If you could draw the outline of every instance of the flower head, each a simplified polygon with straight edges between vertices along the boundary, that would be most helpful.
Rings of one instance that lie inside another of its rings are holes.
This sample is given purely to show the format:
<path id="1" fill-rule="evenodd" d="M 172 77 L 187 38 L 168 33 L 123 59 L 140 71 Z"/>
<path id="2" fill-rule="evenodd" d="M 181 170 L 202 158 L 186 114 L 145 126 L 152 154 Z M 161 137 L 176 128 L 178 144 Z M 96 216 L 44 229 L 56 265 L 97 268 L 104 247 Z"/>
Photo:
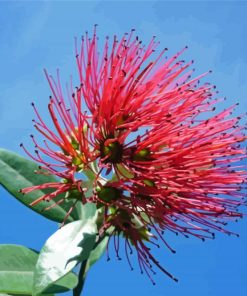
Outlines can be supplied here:
<path id="1" fill-rule="evenodd" d="M 59 152 L 46 143 L 44 149 L 33 139 L 37 151 L 34 159 L 41 163 L 42 168 L 64 180 L 55 184 L 46 184 L 22 190 L 26 193 L 41 186 L 56 188 L 54 192 L 38 199 L 35 203 L 46 198 L 52 198 L 61 192 L 76 190 L 81 198 L 82 202 L 93 202 L 100 208 L 104 208 L 104 219 L 98 230 L 102 236 L 107 231 L 113 240 L 116 252 L 119 258 L 119 235 L 125 237 L 125 250 L 130 266 L 129 253 L 136 249 L 140 269 L 151 277 L 153 263 L 169 276 L 174 279 L 151 254 L 148 244 L 158 245 L 157 240 L 161 240 L 174 253 L 162 234 L 167 230 L 187 236 L 192 235 L 202 239 L 213 237 L 216 230 L 230 234 L 223 226 L 227 220 L 235 220 L 243 215 L 237 209 L 245 202 L 242 188 L 246 182 L 247 174 L 244 166 L 239 162 L 246 157 L 246 151 L 240 144 L 246 139 L 243 126 L 239 125 L 240 117 L 231 117 L 235 105 L 216 114 L 215 107 L 223 100 L 215 98 L 215 87 L 208 83 L 200 84 L 199 80 L 208 73 L 191 79 L 192 72 L 189 68 L 193 62 L 185 63 L 180 57 L 186 48 L 170 58 L 164 57 L 165 49 L 158 55 L 154 52 L 158 45 L 153 38 L 147 47 L 143 46 L 141 41 L 131 33 L 124 35 L 119 41 L 115 35 L 111 45 L 107 36 L 102 55 L 98 53 L 96 29 L 92 38 L 87 35 L 82 38 L 80 50 L 76 45 L 76 55 L 80 84 L 78 88 L 68 90 L 69 108 L 66 104 L 58 76 L 58 82 L 46 74 L 52 90 L 52 95 L 49 105 L 49 111 L 55 128 L 55 132 L 47 127 L 35 108 L 38 119 L 34 125 L 50 143 L 58 147 Z M 83 178 L 78 178 L 78 173 L 87 175 L 89 171 L 94 177 L 92 196 L 86 199 Z M 53 159 L 55 163 L 50 163 L 43 159 L 38 151 Z"/>

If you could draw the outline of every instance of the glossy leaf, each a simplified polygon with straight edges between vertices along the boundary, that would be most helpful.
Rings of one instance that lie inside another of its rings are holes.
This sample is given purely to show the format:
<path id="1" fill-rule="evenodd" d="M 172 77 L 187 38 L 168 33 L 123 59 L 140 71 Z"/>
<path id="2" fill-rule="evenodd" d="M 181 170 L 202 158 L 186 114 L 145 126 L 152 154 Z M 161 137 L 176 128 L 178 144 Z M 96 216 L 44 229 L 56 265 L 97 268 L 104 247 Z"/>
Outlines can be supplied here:
<path id="1" fill-rule="evenodd" d="M 86 221 L 81 221 L 81 220 L 70 223 L 61 228 L 50 237 L 45 244 L 42 249 L 37 263 L 34 277 L 33 292 L 34 295 L 39 294 L 45 290 L 49 289 L 50 286 L 63 277 L 77 265 L 78 263 L 88 259 L 89 255 L 95 244 L 97 229 L 94 219 L 89 219 Z"/>
<path id="2" fill-rule="evenodd" d="M 84 205 L 82 205 L 81 210 L 81 220 L 87 220 L 93 218 L 96 214 L 96 205 L 93 203 L 88 203 Z"/>
<path id="3" fill-rule="evenodd" d="M 32 295 L 32 285 L 35 266 L 37 262 L 38 258 L 38 253 L 33 250 L 27 248 L 23 246 L 15 245 L 0 245 L 0 292 L 8 294 L 28 295 Z M 64 292 L 74 288 L 77 284 L 78 280 L 76 274 L 70 273 L 65 277 L 59 281 L 48 290 L 44 291 L 45 294 Z"/>
<path id="4" fill-rule="evenodd" d="M 41 294 L 62 293 L 72 289 L 76 287 L 78 283 L 78 280 L 77 275 L 76 275 L 72 272 L 70 272 L 64 277 L 60 279 L 51 285 L 46 289 Z M 31 285 L 33 282 L 32 280 L 32 282 Z"/>
<path id="5" fill-rule="evenodd" d="M 55 182 L 58 180 L 53 176 L 48 176 L 34 173 L 38 168 L 37 164 L 12 152 L 0 148 L 0 184 L 4 187 L 16 198 L 21 202 L 33 210 L 46 217 L 47 218 L 57 222 L 63 222 L 65 216 L 68 211 L 73 204 L 73 200 L 66 201 L 47 211 L 42 211 L 47 207 L 53 204 L 60 199 L 65 197 L 62 195 L 58 196 L 57 198 L 49 202 L 45 202 L 43 201 L 34 206 L 30 207 L 29 204 L 41 196 L 48 192 L 47 190 L 37 190 L 33 192 L 29 193 L 25 195 L 19 192 L 20 189 L 49 182 Z M 67 223 L 79 219 L 78 213 L 75 209 L 67 219 Z"/>
<path id="6" fill-rule="evenodd" d="M 109 238 L 107 235 L 93 250 L 92 250 L 89 257 L 87 261 L 86 271 L 88 271 L 90 267 L 100 259 L 100 258 L 104 253 L 106 249 Z"/>

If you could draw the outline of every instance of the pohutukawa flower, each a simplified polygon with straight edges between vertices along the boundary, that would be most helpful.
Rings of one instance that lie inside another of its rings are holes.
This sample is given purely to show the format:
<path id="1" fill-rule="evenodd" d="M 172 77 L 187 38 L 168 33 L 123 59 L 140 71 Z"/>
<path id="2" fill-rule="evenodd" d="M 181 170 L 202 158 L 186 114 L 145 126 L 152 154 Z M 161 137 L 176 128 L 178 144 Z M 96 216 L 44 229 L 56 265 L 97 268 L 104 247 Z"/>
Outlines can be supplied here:
<path id="1" fill-rule="evenodd" d="M 46 74 L 52 90 L 49 109 L 55 130 L 48 128 L 34 106 L 38 119 L 34 126 L 46 137 L 45 147 L 41 147 L 32 136 L 36 149 L 36 156 L 30 156 L 41 164 L 42 169 L 63 179 L 55 184 L 44 184 L 23 190 L 24 194 L 40 188 L 54 188 L 54 192 L 38 199 L 33 204 L 45 199 L 51 199 L 65 191 L 77 190 L 82 202 L 94 202 L 99 208 L 104 207 L 104 221 L 99 227 L 99 232 L 102 236 L 107 230 L 113 240 L 116 252 L 119 258 L 119 236 L 123 234 L 127 259 L 132 269 L 129 254 L 136 250 L 141 271 L 146 272 L 151 279 L 154 264 L 171 278 L 176 279 L 152 256 L 149 245 L 158 245 L 157 240 L 160 239 L 173 252 L 163 235 L 165 230 L 169 230 L 177 234 L 192 235 L 202 239 L 213 238 L 216 230 L 230 234 L 224 227 L 227 220 L 235 220 L 243 215 L 237 209 L 245 203 L 245 196 L 242 190 L 246 183 L 247 175 L 244 165 L 240 163 L 246 156 L 246 152 L 241 143 L 246 140 L 243 126 L 239 125 L 240 118 L 231 116 L 235 106 L 230 107 L 220 112 L 214 112 L 217 105 L 222 99 L 215 98 L 216 94 L 215 87 L 208 83 L 200 84 L 199 80 L 205 76 L 208 72 L 194 78 L 190 78 L 194 70 L 189 68 L 193 62 L 185 63 L 180 57 L 186 48 L 170 58 L 164 57 L 165 49 L 158 54 L 154 53 L 158 45 L 154 37 L 146 48 L 134 33 L 125 34 L 119 41 L 115 35 L 111 44 L 107 36 L 102 54 L 99 54 L 98 43 L 95 29 L 93 37 L 89 38 L 88 34 L 82 38 L 80 50 L 76 44 L 76 55 L 80 84 L 78 88 L 68 90 L 68 107 L 65 101 L 58 77 L 58 82 Z M 92 196 L 86 199 L 84 195 L 85 187 L 83 179 L 78 177 L 78 173 L 87 175 L 89 171 L 94 173 L 93 191 Z M 40 155 L 41 153 L 53 159 L 51 163 Z"/>

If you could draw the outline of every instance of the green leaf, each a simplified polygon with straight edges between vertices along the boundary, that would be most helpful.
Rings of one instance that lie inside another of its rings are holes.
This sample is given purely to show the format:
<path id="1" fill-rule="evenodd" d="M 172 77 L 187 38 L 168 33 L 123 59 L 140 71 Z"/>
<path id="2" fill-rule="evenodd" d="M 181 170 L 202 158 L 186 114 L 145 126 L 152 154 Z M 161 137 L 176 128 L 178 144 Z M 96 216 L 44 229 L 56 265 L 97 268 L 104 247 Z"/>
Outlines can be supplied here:
<path id="1" fill-rule="evenodd" d="M 82 204 L 81 211 L 81 220 L 85 220 L 83 221 L 93 218 L 96 214 L 96 205 L 93 203 L 87 203 L 83 205 Z"/>
<path id="2" fill-rule="evenodd" d="M 38 258 L 38 253 L 35 251 L 30 249 L 23 246 L 15 245 L 0 245 L 0 291 L 1 293 L 21 295 L 32 295 L 32 285 L 34 273 L 35 266 L 37 262 Z M 45 293 L 55 293 L 64 292 L 74 288 L 78 283 L 77 277 L 74 273 L 70 273 L 65 277 L 56 283 L 56 285 L 50 287 L 50 289 L 45 291 Z"/>
<path id="3" fill-rule="evenodd" d="M 37 259 L 38 255 L 33 251 L 27 248 L 19 246 L 11 245 L 0 245 L 0 291 L 5 293 L 28 294 L 30 295 L 32 290 L 32 286 L 33 270 L 35 266 Z"/>
<path id="4" fill-rule="evenodd" d="M 78 280 L 77 275 L 75 275 L 72 271 L 65 276 L 57 281 L 51 285 L 46 289 L 41 294 L 62 293 L 72 289 L 76 287 L 78 283 Z M 32 285 L 33 281 L 31 284 Z"/>
<path id="5" fill-rule="evenodd" d="M 53 176 L 48 176 L 34 173 L 38 168 L 37 164 L 14 153 L 0 148 L 0 185 L 6 188 L 9 193 L 10 193 L 21 202 L 33 210 L 51 220 L 58 222 L 63 222 L 64 218 L 66 214 L 73 204 L 73 200 L 63 202 L 59 205 L 57 205 L 53 208 L 46 211 L 43 211 L 45 208 L 53 204 L 65 196 L 61 195 L 54 199 L 49 202 L 43 201 L 34 206 L 30 207 L 30 203 L 37 199 L 48 192 L 47 190 L 37 190 L 33 192 L 29 193 L 25 195 L 19 192 L 20 189 L 50 182 L 57 182 L 57 179 Z M 77 214 L 76 208 L 67 219 L 67 223 L 79 219 L 78 212 Z"/>
<path id="6" fill-rule="evenodd" d="M 70 223 L 66 225 L 53 234 L 46 242 L 41 251 L 36 267 L 34 276 L 33 293 L 35 296 L 50 288 L 48 287 L 62 278 L 78 264 L 78 263 L 88 259 L 89 255 L 95 244 L 97 229 L 94 219 L 89 219 L 86 221 L 81 220 Z"/>
<path id="7" fill-rule="evenodd" d="M 106 249 L 109 238 L 108 236 L 104 238 L 103 239 L 91 252 L 89 257 L 87 261 L 86 272 L 87 272 L 92 265 L 97 262 L 104 253 Z"/>
<path id="8" fill-rule="evenodd" d="M 95 179 L 95 174 L 92 170 L 88 169 L 89 170 L 84 170 L 83 172 L 91 182 L 92 181 Z"/>

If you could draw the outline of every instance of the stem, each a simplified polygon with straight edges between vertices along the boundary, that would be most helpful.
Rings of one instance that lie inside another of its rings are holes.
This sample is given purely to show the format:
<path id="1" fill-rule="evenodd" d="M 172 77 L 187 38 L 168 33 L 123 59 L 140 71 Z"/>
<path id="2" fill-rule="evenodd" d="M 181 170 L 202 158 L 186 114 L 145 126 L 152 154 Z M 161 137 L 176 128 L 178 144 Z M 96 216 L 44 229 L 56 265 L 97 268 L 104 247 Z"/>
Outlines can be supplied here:
<path id="1" fill-rule="evenodd" d="M 79 281 L 77 286 L 73 289 L 73 296 L 80 296 L 83 289 L 86 277 L 86 273 L 85 273 L 87 262 L 87 260 L 86 260 L 81 263 L 81 264 L 79 273 L 78 278 Z"/>
<path id="2" fill-rule="evenodd" d="M 87 272 L 90 266 L 91 265 L 87 266 L 87 263 L 91 262 L 90 261 L 89 259 L 89 262 L 86 258 L 81 264 L 78 276 L 78 284 L 73 290 L 73 296 L 80 296 L 82 292 L 84 285 L 86 277 Z M 103 236 L 98 238 L 97 242 L 96 242 L 92 251 L 103 241 L 106 236 L 106 234 Z M 104 213 L 99 210 L 98 211 L 98 215 L 102 215 Z M 99 221 L 98 222 L 99 224 Z"/>

